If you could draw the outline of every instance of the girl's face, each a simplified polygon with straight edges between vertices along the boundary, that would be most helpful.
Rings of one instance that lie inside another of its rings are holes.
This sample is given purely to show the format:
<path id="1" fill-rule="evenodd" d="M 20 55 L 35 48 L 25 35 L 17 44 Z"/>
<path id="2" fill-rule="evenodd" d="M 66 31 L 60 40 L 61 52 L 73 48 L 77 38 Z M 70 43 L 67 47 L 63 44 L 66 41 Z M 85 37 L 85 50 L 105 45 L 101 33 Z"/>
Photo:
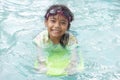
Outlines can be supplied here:
<path id="1" fill-rule="evenodd" d="M 68 26 L 68 20 L 63 16 L 59 14 L 51 16 L 50 17 L 49 15 L 48 20 L 45 21 L 45 25 L 47 26 L 48 30 L 48 31 L 50 38 L 55 38 L 60 39 L 61 37 L 65 32 L 66 30 L 67 32 Z"/>

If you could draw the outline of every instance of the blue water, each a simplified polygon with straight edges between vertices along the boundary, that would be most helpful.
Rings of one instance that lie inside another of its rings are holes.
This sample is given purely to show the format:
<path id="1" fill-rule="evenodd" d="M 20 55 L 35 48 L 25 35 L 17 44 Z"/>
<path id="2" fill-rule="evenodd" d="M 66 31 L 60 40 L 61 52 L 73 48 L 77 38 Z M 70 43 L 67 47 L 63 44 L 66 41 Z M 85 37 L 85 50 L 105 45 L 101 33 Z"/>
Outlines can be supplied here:
<path id="1" fill-rule="evenodd" d="M 58 0 L 5 0 L 0 0 L 0 80 L 120 80 L 120 0 Z M 34 70 L 34 62 L 37 56 L 37 52 L 36 47 L 37 46 L 33 45 L 32 40 L 38 33 L 44 29 L 46 29 L 44 25 L 44 15 L 49 5 L 59 3 L 67 5 L 70 9 L 71 9 L 75 16 L 75 20 L 72 23 L 71 27 L 71 31 L 77 38 L 79 42 L 80 48 L 84 59 L 85 67 L 84 71 L 78 74 L 72 76 L 60 77 L 50 77 L 43 74 L 39 74 L 38 72 Z"/>

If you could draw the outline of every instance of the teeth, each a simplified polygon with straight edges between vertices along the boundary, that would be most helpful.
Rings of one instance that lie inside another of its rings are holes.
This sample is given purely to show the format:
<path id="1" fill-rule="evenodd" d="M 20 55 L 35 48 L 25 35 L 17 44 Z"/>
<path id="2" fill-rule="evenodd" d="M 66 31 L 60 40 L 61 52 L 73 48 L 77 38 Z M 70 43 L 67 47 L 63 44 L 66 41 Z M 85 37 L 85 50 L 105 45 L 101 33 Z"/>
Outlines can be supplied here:
<path id="1" fill-rule="evenodd" d="M 57 30 L 52 30 L 55 31 L 59 31 Z"/>
<path id="2" fill-rule="evenodd" d="M 58 30 L 53 30 L 53 32 L 57 33 L 61 32 Z"/>
<path id="3" fill-rule="evenodd" d="M 54 32 L 60 32 L 55 30 L 54 30 Z"/>
<path id="4" fill-rule="evenodd" d="M 52 30 L 55 31 L 60 31 L 58 30 Z"/>

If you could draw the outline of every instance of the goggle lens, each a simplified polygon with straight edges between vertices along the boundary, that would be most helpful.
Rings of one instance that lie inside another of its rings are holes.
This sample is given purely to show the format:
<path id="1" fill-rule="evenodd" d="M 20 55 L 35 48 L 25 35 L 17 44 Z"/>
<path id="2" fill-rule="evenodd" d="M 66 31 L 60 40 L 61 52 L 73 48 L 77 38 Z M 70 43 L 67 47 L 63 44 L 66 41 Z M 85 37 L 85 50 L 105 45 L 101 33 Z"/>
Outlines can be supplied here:
<path id="1" fill-rule="evenodd" d="M 56 9 L 51 9 L 47 14 L 47 18 L 51 15 L 52 15 L 60 14 L 64 16 L 68 19 L 69 23 L 71 21 L 71 17 L 68 12 L 64 11 L 60 8 L 54 8 Z"/>

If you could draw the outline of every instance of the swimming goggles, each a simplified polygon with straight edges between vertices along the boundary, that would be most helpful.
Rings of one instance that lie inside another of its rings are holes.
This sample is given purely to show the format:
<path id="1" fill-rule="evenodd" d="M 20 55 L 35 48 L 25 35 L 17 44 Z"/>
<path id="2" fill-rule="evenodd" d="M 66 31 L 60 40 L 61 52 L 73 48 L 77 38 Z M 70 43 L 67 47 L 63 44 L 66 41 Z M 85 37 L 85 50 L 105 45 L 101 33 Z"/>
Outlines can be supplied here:
<path id="1" fill-rule="evenodd" d="M 70 23 L 72 20 L 70 14 L 64 10 L 63 11 L 61 7 L 57 7 L 59 8 L 54 8 L 49 11 L 46 16 L 47 18 L 51 15 L 54 15 L 59 14 L 65 16 L 68 20 Z"/>

